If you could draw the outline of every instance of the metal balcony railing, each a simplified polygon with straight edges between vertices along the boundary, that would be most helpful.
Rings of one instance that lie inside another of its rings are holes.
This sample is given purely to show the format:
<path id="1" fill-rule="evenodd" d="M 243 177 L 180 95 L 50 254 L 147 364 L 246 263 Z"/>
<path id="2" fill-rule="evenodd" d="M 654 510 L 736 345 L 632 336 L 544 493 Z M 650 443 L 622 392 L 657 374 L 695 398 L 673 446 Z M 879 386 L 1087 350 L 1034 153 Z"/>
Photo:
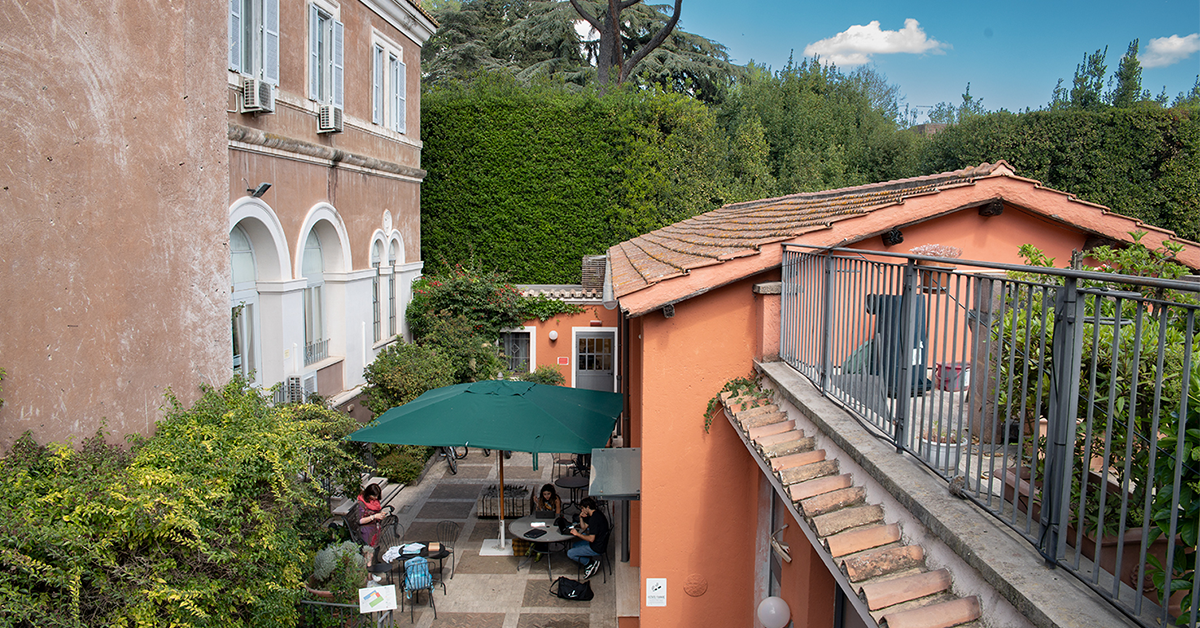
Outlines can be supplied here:
<path id="1" fill-rule="evenodd" d="M 305 344 L 305 365 L 307 366 L 328 358 L 328 339 L 319 339 Z"/>
<path id="2" fill-rule="evenodd" d="M 789 246 L 784 251 L 780 357 L 864 423 L 925 464 L 1035 545 L 1047 562 L 1070 571 L 1136 621 L 1148 626 L 1159 620 L 1196 625 L 1200 581 L 1195 572 L 1200 521 L 1200 362 L 1196 357 L 1198 286 L 1187 282 L 1089 272 L 834 249 L 821 251 Z M 969 265 L 970 273 L 951 267 Z"/>

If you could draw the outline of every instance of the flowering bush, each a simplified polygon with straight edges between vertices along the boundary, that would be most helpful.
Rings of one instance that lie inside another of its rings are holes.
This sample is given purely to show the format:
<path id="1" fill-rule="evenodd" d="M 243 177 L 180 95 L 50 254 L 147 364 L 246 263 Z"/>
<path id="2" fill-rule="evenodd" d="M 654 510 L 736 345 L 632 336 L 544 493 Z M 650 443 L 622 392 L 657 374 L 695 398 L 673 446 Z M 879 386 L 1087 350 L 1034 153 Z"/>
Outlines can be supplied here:
<path id="1" fill-rule="evenodd" d="M 444 267 L 438 274 L 425 276 L 414 282 L 413 297 L 406 313 L 413 339 L 419 342 L 434 329 L 435 319 L 463 315 L 469 320 L 475 333 L 490 340 L 498 337 L 501 330 L 514 327 L 523 322 L 523 298 L 519 291 L 499 273 L 482 271 L 459 265 Z"/>
<path id="2" fill-rule="evenodd" d="M 926 244 L 914 247 L 910 249 L 910 253 L 923 256 L 947 258 L 957 258 L 961 256 L 962 252 L 960 248 L 949 245 L 937 244 Z"/>

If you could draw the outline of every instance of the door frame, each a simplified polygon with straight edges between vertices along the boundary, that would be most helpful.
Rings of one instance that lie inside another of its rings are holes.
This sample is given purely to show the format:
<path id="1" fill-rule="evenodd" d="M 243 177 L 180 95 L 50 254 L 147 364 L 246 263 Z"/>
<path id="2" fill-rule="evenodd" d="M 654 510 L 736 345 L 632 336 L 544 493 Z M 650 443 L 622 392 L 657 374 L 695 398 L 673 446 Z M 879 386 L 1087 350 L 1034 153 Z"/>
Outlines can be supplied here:
<path id="1" fill-rule="evenodd" d="M 588 326 L 586 327 L 572 327 L 571 356 L 572 365 L 570 387 L 576 387 L 578 366 L 578 338 L 581 333 L 611 333 L 613 340 L 613 392 L 618 392 L 618 382 L 620 378 L 619 361 L 620 351 L 618 343 L 618 327 L 596 327 Z"/>

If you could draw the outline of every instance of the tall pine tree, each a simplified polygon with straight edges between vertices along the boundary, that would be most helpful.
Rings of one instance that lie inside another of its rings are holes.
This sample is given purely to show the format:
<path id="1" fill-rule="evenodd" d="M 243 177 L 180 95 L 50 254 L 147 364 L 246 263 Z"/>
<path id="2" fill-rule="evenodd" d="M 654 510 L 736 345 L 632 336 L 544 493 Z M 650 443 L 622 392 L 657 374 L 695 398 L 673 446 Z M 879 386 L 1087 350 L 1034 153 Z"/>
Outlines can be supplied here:
<path id="1" fill-rule="evenodd" d="M 1127 108 L 1143 98 L 1141 82 L 1141 75 L 1142 71 L 1138 57 L 1139 39 L 1134 39 L 1129 45 L 1127 52 L 1121 58 L 1117 69 L 1114 75 L 1115 86 L 1108 96 L 1108 100 L 1114 107 Z"/>

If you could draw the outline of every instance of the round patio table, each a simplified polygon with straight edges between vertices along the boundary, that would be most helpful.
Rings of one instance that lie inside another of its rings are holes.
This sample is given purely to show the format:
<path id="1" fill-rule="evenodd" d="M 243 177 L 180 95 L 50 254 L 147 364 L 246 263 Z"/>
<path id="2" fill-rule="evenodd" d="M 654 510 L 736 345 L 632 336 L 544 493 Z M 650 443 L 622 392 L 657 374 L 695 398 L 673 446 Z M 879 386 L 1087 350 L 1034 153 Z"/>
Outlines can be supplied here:
<path id="1" fill-rule="evenodd" d="M 564 550 L 569 542 L 575 538 L 572 534 L 560 534 L 552 519 L 540 519 L 532 515 L 513 520 L 509 525 L 509 532 L 514 536 L 531 542 L 547 544 L 546 558 L 548 574 L 553 582 L 552 568 L 550 564 L 553 551 L 563 551 L 551 549 L 551 544 L 562 544 Z M 527 535 L 535 529 L 542 530 L 546 533 L 532 538 Z M 532 523 L 537 521 L 544 522 L 546 527 L 533 528 Z"/>
<path id="2" fill-rule="evenodd" d="M 574 506 L 578 509 L 579 496 L 579 492 L 588 486 L 589 480 L 588 476 L 576 475 L 572 475 L 559 478 L 554 483 L 560 488 L 566 489 L 570 491 L 569 501 L 567 506 Z"/>

